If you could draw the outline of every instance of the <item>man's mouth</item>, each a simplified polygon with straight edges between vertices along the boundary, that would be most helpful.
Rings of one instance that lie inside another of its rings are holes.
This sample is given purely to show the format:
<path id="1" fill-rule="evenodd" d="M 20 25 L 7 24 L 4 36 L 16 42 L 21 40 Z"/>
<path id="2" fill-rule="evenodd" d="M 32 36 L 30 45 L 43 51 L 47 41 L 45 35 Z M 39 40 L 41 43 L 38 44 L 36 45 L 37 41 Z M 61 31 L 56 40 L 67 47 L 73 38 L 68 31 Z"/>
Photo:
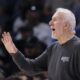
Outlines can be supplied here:
<path id="1" fill-rule="evenodd" d="M 55 29 L 52 29 L 52 31 L 55 31 Z"/>
<path id="2" fill-rule="evenodd" d="M 54 31 L 56 30 L 52 27 L 54 26 L 51 26 L 51 30 Z"/>

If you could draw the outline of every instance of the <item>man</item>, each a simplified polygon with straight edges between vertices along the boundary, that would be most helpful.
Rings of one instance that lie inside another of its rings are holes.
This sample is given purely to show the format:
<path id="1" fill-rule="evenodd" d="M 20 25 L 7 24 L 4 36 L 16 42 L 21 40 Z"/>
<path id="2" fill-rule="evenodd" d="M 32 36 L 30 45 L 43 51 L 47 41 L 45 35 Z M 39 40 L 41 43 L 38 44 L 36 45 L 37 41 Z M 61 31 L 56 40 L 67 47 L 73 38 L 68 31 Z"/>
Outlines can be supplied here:
<path id="1" fill-rule="evenodd" d="M 18 49 L 17 49 L 12 41 L 10 34 L 5 32 L 2 35 L 2 39 L 1 39 L 5 47 L 9 53 L 12 57 L 14 61 L 18 66 L 21 70 L 25 71 L 27 74 L 32 76 L 33 75 L 40 73 L 42 71 L 43 71 L 47 70 L 48 67 L 48 79 L 51 80 L 80 80 L 80 39 L 76 36 L 75 35 L 75 27 L 76 23 L 74 14 L 69 10 L 67 9 L 62 8 L 58 8 L 52 17 L 52 18 L 49 24 L 50 24 L 52 32 L 52 37 L 54 37 L 58 40 L 49 47 L 48 48 L 46 51 L 44 51 L 42 55 L 41 55 L 37 58 L 33 60 L 27 59 L 29 58 L 25 59 L 25 58 Z"/>

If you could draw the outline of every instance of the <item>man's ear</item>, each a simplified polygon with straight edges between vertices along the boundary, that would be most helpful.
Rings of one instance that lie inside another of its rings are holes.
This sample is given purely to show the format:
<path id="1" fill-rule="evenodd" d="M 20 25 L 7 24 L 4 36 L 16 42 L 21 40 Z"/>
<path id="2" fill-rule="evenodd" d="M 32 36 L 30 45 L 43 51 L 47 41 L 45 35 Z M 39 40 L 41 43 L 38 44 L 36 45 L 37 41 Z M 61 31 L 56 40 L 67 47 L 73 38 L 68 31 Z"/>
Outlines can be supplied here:
<path id="1" fill-rule="evenodd" d="M 69 23 L 65 23 L 64 27 L 64 31 L 67 32 L 71 30 L 70 25 Z"/>
<path id="2" fill-rule="evenodd" d="M 66 30 L 67 28 L 67 31 L 70 27 L 70 24 L 66 22 L 64 25 L 64 29 Z"/>

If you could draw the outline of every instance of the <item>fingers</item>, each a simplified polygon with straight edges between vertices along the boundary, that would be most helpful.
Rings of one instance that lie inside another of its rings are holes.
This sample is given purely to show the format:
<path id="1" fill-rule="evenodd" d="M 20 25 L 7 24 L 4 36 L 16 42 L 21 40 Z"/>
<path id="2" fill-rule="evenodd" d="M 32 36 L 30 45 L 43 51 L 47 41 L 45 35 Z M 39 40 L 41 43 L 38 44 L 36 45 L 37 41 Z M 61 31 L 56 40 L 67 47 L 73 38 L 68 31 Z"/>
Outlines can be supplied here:
<path id="1" fill-rule="evenodd" d="M 4 32 L 2 35 L 2 36 L 1 40 L 4 45 L 6 49 L 9 53 L 16 53 L 17 51 L 17 49 L 13 42 L 9 32 Z"/>
<path id="2" fill-rule="evenodd" d="M 5 31 L 2 35 L 3 41 L 7 41 L 6 42 L 8 41 L 7 34 Z"/>
<path id="3" fill-rule="evenodd" d="M 7 36 L 8 36 L 10 40 L 12 40 L 11 36 L 9 32 L 7 32 Z"/>
<path id="4" fill-rule="evenodd" d="M 9 32 L 4 32 L 2 35 L 1 41 L 4 43 L 9 41 L 12 40 Z"/>
<path id="5" fill-rule="evenodd" d="M 2 35 L 2 38 L 4 38 L 8 35 L 7 34 L 5 31 Z"/>
<path id="6" fill-rule="evenodd" d="M 1 38 L 2 43 L 4 43 L 5 45 L 3 38 Z"/>

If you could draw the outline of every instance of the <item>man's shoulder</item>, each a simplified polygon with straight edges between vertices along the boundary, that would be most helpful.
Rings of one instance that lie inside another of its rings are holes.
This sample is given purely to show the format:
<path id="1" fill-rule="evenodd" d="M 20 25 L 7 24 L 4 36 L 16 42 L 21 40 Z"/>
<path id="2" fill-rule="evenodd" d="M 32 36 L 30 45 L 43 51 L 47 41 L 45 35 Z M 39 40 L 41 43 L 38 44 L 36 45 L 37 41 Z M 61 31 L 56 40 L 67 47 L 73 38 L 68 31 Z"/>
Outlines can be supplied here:
<path id="1" fill-rule="evenodd" d="M 50 46 L 47 47 L 50 49 L 56 47 L 58 46 L 56 45 L 59 45 L 58 41 L 53 42 Z"/>
<path id="2" fill-rule="evenodd" d="M 74 42 L 74 43 L 75 44 L 71 45 L 75 47 L 75 49 L 79 49 L 80 51 L 80 38 L 76 36 Z"/>
<path id="3" fill-rule="evenodd" d="M 80 38 L 76 36 L 75 37 L 75 42 L 74 42 L 76 46 L 80 45 Z"/>

